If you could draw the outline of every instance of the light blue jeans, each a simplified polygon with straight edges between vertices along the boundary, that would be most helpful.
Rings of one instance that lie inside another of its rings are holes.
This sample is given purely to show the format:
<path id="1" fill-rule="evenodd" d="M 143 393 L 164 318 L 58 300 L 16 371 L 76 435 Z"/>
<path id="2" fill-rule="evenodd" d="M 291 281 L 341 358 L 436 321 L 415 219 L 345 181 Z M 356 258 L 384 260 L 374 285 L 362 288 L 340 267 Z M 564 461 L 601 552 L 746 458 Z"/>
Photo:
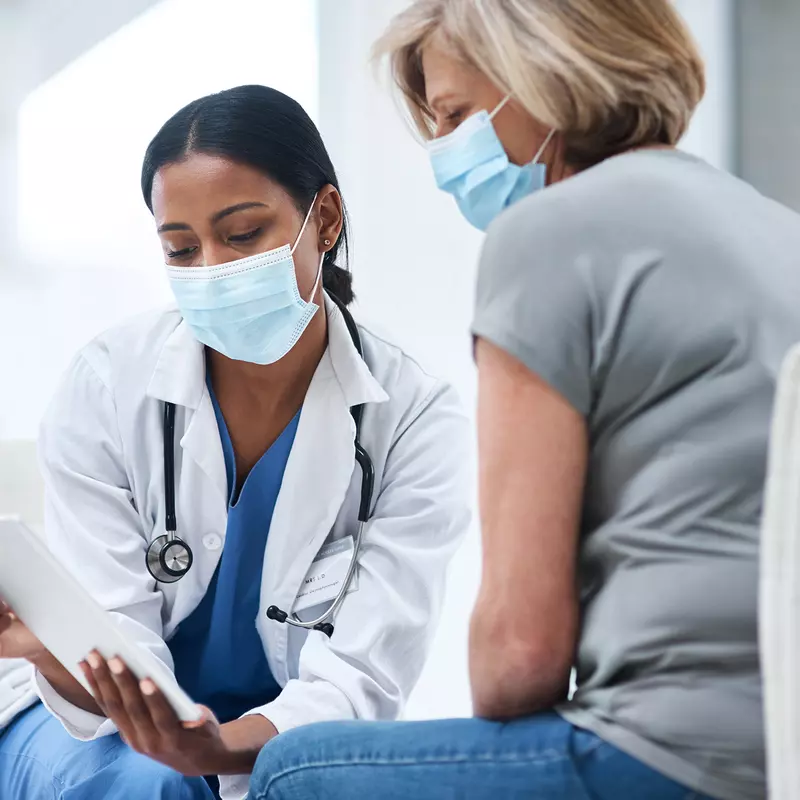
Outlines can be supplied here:
<path id="1" fill-rule="evenodd" d="M 659 774 L 590 733 L 573 727 L 553 713 L 504 724 L 472 719 L 413 723 L 329 723 L 299 728 L 277 737 L 263 749 L 251 781 L 250 800 L 454 800 L 463 798 L 477 800 L 709 800 Z"/>
<path id="2" fill-rule="evenodd" d="M 60 723 L 40 704 L 20 715 L 0 736 L 0 800 L 213 800 L 214 794 L 203 778 L 188 778 L 135 752 L 122 742 L 118 735 L 86 743 L 77 741 L 68 735 Z"/>

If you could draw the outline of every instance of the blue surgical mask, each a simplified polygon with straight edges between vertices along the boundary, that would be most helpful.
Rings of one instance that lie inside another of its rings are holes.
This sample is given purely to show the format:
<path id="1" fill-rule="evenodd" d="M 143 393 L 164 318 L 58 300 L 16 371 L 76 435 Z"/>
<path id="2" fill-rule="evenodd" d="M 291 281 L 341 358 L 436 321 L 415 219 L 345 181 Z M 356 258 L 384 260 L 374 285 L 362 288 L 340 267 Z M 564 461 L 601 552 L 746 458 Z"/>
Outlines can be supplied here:
<path id="1" fill-rule="evenodd" d="M 455 197 L 463 216 L 477 228 L 485 231 L 493 220 L 505 209 L 525 197 L 544 188 L 546 184 L 546 166 L 538 162 L 556 131 L 550 133 L 532 162 L 523 166 L 512 164 L 493 126 L 493 119 L 511 98 L 509 94 L 492 113 L 482 111 L 468 118 L 453 132 L 429 143 L 428 150 L 438 187 Z"/>
<path id="2" fill-rule="evenodd" d="M 306 228 L 314 206 L 313 202 L 293 247 L 288 245 L 261 254 L 212 267 L 167 267 L 167 274 L 180 311 L 196 337 L 202 344 L 235 360 L 263 365 L 272 364 L 284 357 L 298 341 L 320 307 L 312 302 L 303 300 L 298 289 L 293 254 Z M 315 296 L 321 276 L 324 257 L 322 253 L 316 282 L 310 298 Z"/>

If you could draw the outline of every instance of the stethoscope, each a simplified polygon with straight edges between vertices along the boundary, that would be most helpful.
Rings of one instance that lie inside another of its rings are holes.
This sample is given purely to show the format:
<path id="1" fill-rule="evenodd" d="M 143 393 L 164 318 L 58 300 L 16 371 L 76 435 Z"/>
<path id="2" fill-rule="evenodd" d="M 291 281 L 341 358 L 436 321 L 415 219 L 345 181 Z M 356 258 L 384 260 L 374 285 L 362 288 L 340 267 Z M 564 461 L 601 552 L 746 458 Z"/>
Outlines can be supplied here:
<path id="1" fill-rule="evenodd" d="M 147 569 L 157 582 L 168 584 L 175 583 L 184 577 L 191 569 L 194 559 L 191 547 L 177 535 L 177 526 L 175 491 L 175 427 L 176 405 L 167 402 L 164 411 L 164 452 L 165 534 L 159 536 L 150 543 L 146 555 Z M 306 629 L 321 631 L 329 637 L 333 635 L 334 627 L 330 621 L 343 603 L 355 574 L 365 525 L 369 518 L 374 485 L 374 466 L 369 455 L 359 442 L 364 405 L 357 405 L 349 409 L 355 424 L 355 458 L 359 465 L 362 474 L 357 533 L 349 566 L 340 590 L 329 608 L 317 619 L 306 622 L 300 620 L 296 614 L 288 613 L 273 605 L 268 608 L 266 614 L 269 619 Z M 359 332 L 353 317 L 337 297 L 328 294 L 341 312 L 355 347 L 362 359 L 363 349 Z"/>

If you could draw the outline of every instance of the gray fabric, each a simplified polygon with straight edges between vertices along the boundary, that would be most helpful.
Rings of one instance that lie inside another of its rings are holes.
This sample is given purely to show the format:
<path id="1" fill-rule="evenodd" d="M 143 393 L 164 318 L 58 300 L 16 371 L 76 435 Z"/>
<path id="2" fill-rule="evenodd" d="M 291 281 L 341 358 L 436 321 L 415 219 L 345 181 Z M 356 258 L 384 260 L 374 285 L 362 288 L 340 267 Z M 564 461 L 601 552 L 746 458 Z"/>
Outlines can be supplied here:
<path id="1" fill-rule="evenodd" d="M 577 660 L 579 690 L 559 712 L 690 788 L 726 800 L 756 800 L 765 796 L 764 754 L 757 632 L 757 594 L 759 526 L 771 409 L 781 358 L 800 337 L 800 218 L 739 181 L 680 151 L 650 150 L 620 156 L 517 204 L 490 228 L 480 268 L 474 333 L 510 352 L 562 394 L 587 419 L 591 445 L 580 556 L 582 627 Z"/>

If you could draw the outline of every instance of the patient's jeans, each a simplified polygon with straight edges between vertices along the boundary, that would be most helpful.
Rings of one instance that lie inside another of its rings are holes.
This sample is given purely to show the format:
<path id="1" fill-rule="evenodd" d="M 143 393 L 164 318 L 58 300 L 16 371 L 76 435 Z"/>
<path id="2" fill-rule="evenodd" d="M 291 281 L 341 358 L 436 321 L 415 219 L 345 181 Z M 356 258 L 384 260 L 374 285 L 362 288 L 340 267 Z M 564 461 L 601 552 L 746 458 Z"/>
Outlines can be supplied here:
<path id="1" fill-rule="evenodd" d="M 0 800 L 213 800 L 214 794 L 203 778 L 188 778 L 133 751 L 117 735 L 90 742 L 79 742 L 70 737 L 57 720 L 40 703 L 20 715 L 0 736 Z"/>
<path id="2" fill-rule="evenodd" d="M 665 800 L 699 800 L 703 797 L 659 774 L 590 733 L 576 728 L 553 713 L 505 724 L 476 720 L 460 720 L 412 723 L 329 723 L 299 728 L 277 737 L 263 749 L 251 781 L 250 800 L 437 800 Z"/>

